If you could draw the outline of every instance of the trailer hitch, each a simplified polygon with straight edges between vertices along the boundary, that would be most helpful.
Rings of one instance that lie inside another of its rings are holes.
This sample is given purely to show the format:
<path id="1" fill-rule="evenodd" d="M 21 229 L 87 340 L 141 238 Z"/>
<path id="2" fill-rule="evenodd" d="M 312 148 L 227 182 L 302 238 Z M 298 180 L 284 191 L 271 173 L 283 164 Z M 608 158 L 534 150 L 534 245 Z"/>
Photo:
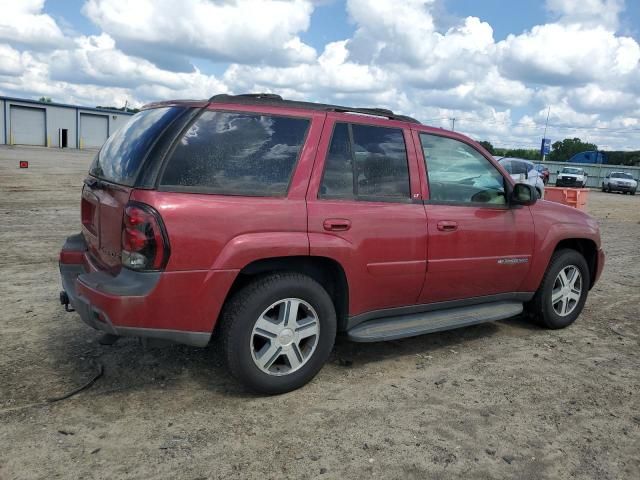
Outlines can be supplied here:
<path id="1" fill-rule="evenodd" d="M 70 304 L 69 296 L 68 295 L 65 291 L 61 291 L 59 295 L 60 304 L 64 306 L 66 312 L 74 312 L 75 310 L 71 307 L 69 306 Z"/>

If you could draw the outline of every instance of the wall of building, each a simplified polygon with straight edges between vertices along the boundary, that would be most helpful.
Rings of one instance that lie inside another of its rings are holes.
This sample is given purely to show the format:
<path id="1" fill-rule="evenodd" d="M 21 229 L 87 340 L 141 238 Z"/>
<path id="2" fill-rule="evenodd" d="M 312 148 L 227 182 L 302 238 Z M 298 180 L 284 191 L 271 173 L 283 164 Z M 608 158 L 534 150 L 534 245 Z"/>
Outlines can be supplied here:
<path id="1" fill-rule="evenodd" d="M 46 110 L 47 134 L 48 147 L 60 147 L 59 140 L 59 129 L 67 129 L 67 144 L 68 148 L 76 148 L 77 143 L 76 128 L 76 114 L 75 109 L 59 107 L 47 107 Z"/>
<path id="2" fill-rule="evenodd" d="M 6 114 L 5 107 L 5 101 L 2 99 L 0 99 L 0 143 L 4 144 L 8 143 L 7 142 L 5 135 L 6 130 L 5 129 L 5 118 Z"/>
<path id="3" fill-rule="evenodd" d="M 107 121 L 107 137 L 112 134 L 129 120 L 132 114 L 117 111 L 107 110 L 71 105 L 52 103 L 43 103 L 30 100 L 7 97 L 1 97 L 0 102 L 0 144 L 12 144 L 11 131 L 11 106 L 45 109 L 45 142 L 47 147 L 59 148 L 59 129 L 67 129 L 67 148 L 83 148 L 80 133 L 81 126 L 80 117 L 81 113 L 104 117 Z"/>

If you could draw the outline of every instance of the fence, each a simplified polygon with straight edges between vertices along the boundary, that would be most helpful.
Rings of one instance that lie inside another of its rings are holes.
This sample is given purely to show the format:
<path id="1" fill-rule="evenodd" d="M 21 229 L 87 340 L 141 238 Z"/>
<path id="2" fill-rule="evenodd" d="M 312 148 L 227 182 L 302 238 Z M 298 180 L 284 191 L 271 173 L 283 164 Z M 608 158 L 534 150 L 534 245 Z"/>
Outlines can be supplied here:
<path id="1" fill-rule="evenodd" d="M 631 174 L 637 181 L 640 177 L 640 167 L 634 166 L 611 165 L 603 164 L 590 164 L 559 162 L 551 162 L 547 161 L 543 163 L 550 171 L 549 185 L 554 185 L 557 177 L 557 172 L 561 170 L 564 166 L 570 167 L 581 168 L 588 174 L 587 187 L 596 188 L 600 188 L 606 175 L 612 172 L 623 172 Z"/>

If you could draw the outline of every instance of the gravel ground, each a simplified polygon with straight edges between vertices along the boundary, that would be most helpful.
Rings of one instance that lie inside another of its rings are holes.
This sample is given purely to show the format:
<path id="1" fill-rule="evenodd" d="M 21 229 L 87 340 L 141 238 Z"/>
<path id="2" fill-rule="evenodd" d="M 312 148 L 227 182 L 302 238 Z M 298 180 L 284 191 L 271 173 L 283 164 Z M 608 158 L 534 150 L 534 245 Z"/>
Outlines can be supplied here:
<path id="1" fill-rule="evenodd" d="M 77 314 L 65 313 L 58 303 L 57 255 L 65 237 L 78 231 L 80 184 L 93 153 L 0 146 L 0 460 L 0 479 L 27 478 L 407 478 L 587 478 L 603 479 L 640 478 L 640 323 L 640 196 L 591 192 L 589 211 L 599 219 L 608 256 L 606 269 L 576 324 L 563 331 L 546 331 L 519 318 L 416 338 L 377 344 L 353 344 L 339 338 L 331 360 L 311 384 L 290 394 L 268 398 L 247 394 L 227 374 L 214 345 L 202 350 L 183 346 L 146 348 L 133 338 L 108 346 L 97 345 L 98 334 L 80 322 Z M 104 375 L 89 389 L 64 401 L 46 404 L 46 399 L 71 391 L 95 374 L 97 361 L 104 366 Z M 16 168 L 20 159 L 31 161 L 28 171 Z"/>

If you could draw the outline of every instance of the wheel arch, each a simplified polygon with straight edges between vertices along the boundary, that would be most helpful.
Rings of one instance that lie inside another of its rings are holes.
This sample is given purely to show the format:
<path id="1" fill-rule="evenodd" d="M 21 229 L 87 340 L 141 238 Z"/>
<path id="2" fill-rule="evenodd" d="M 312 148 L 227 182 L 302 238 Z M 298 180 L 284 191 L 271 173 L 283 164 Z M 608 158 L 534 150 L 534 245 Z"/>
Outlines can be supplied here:
<path id="1" fill-rule="evenodd" d="M 240 270 L 227 295 L 225 303 L 237 292 L 257 277 L 277 272 L 294 272 L 303 274 L 312 278 L 322 285 L 332 299 L 336 312 L 339 330 L 345 329 L 349 308 L 349 291 L 347 277 L 344 269 L 341 264 L 332 258 L 320 256 L 282 256 L 256 260 L 249 263 Z"/>
<path id="2" fill-rule="evenodd" d="M 598 249 L 597 245 L 593 240 L 586 238 L 569 238 L 558 241 L 551 255 L 557 251 L 564 249 L 571 249 L 579 252 L 584 257 L 589 269 L 590 279 L 589 290 L 594 286 L 597 269 L 598 255 L 597 253 Z"/>

